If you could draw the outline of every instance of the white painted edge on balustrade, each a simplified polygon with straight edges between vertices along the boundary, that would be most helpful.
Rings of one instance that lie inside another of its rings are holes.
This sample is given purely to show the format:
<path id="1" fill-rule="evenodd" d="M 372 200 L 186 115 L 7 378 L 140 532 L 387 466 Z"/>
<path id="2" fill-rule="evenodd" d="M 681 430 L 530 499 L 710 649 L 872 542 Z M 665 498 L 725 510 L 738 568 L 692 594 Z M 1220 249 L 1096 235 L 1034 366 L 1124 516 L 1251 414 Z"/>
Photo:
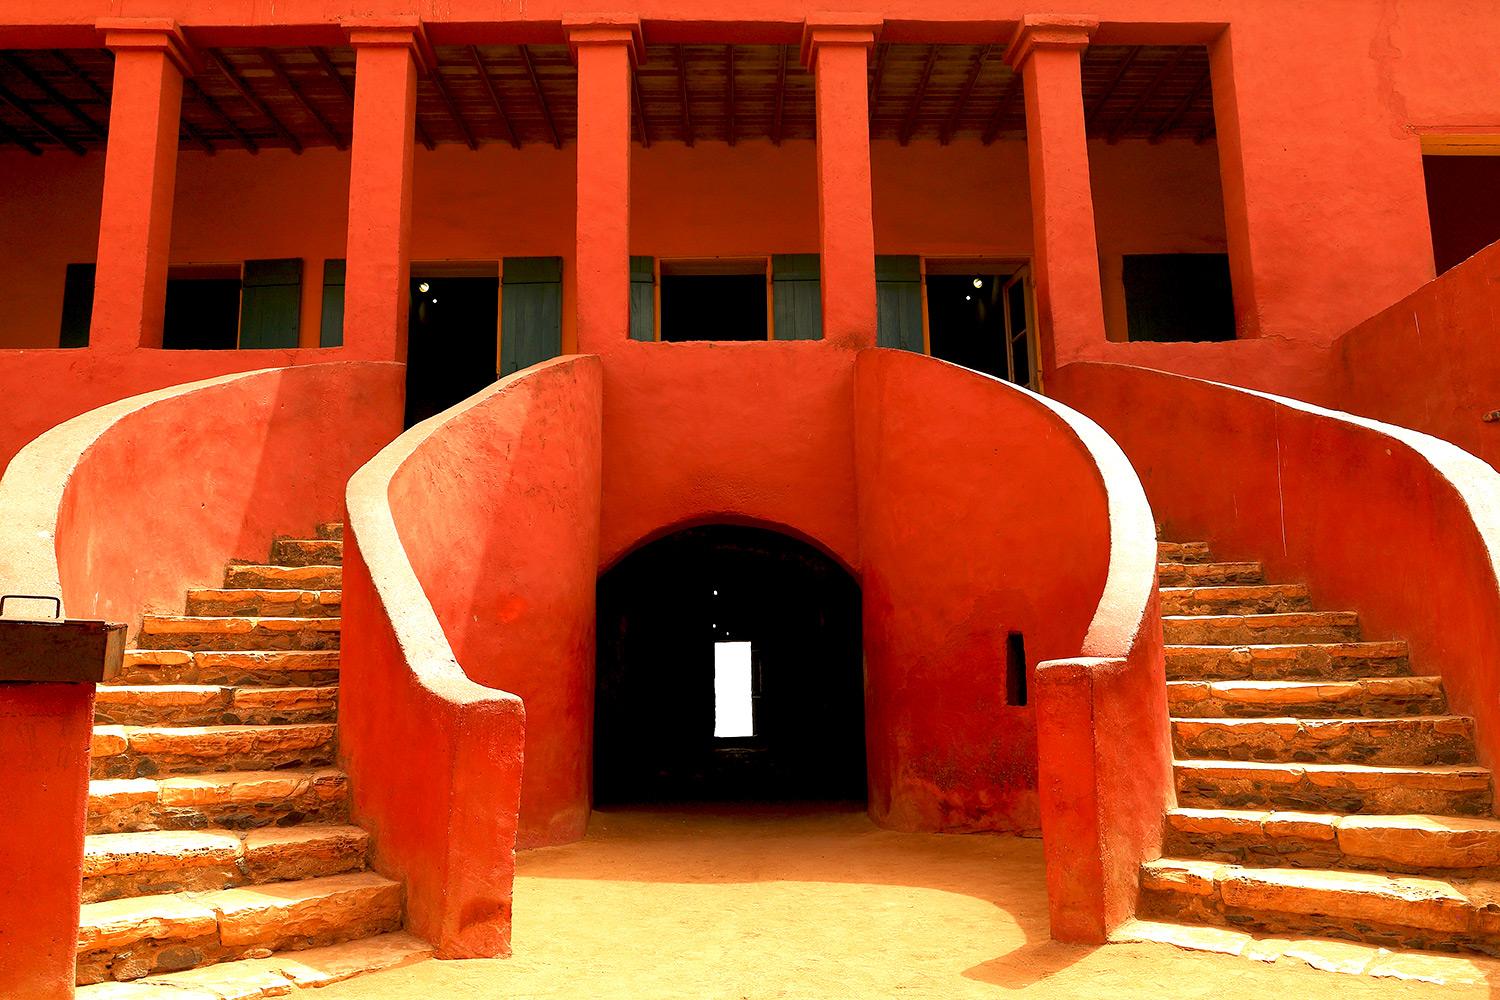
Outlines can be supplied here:
<path id="1" fill-rule="evenodd" d="M 1429 465 L 1437 476 L 1453 489 L 1467 510 L 1486 551 L 1500 598 L 1500 506 L 1500 473 L 1486 462 L 1449 441 L 1412 429 L 1274 394 L 1209 380 L 1191 379 L 1205 382 L 1230 391 L 1264 399 L 1276 405 L 1363 429 L 1390 440 L 1415 454 Z M 1169 372 L 1158 372 L 1178 378 L 1192 378 Z"/>
<path id="2" fill-rule="evenodd" d="M 284 370 L 272 368 L 233 373 L 160 389 L 115 401 L 85 412 L 56 425 L 31 441 L 15 455 L 0 478 L 0 594 L 24 594 L 63 597 L 57 558 L 57 522 L 68 486 L 90 450 L 123 420 L 150 407 L 203 390 Z M 29 603 L 7 609 L 6 618 L 31 620 L 48 617 Z"/>
<path id="3" fill-rule="evenodd" d="M 1019 393 L 1048 410 L 1063 423 L 1091 458 L 1106 493 L 1110 551 L 1105 583 L 1078 654 L 1064 659 L 1126 659 L 1136 644 L 1142 629 L 1153 626 L 1146 613 L 1156 590 L 1157 544 L 1155 521 L 1140 480 L 1119 445 L 1093 420 L 1059 401 L 985 373 L 951 365 L 993 383 L 1006 391 Z M 941 364 L 952 364 L 932 357 L 926 359 Z"/>
<path id="4" fill-rule="evenodd" d="M 389 493 L 395 473 L 443 426 L 509 390 L 523 380 L 549 368 L 576 363 L 583 355 L 567 355 L 533 366 L 502 379 L 444 411 L 411 427 L 378 453 L 351 477 L 346 492 L 348 525 L 402 653 L 417 682 L 441 699 L 460 704 L 491 702 L 522 703 L 516 694 L 474 683 L 463 671 L 416 573 L 395 524 Z"/>

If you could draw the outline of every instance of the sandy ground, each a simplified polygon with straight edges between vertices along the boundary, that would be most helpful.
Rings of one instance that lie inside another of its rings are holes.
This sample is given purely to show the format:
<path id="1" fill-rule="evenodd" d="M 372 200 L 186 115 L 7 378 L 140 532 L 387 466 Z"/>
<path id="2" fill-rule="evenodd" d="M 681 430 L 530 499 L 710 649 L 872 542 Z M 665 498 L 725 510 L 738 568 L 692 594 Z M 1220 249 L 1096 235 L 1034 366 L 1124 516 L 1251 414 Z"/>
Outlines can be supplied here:
<path id="1" fill-rule="evenodd" d="M 1284 959 L 1273 964 L 1152 944 L 1119 944 L 1098 948 L 1059 945 L 1049 940 L 1040 841 L 999 837 L 911 835 L 877 830 L 860 811 L 762 808 L 755 811 L 598 812 L 582 843 L 522 854 L 515 892 L 514 956 L 507 960 L 421 963 L 325 988 L 318 1000 L 526 998 L 693 998 L 697 1000 L 786 998 L 997 998 L 1019 993 L 1029 998 L 1287 998 L 1440 997 L 1451 1000 L 1492 995 L 1491 986 L 1444 986 L 1324 972 Z"/>

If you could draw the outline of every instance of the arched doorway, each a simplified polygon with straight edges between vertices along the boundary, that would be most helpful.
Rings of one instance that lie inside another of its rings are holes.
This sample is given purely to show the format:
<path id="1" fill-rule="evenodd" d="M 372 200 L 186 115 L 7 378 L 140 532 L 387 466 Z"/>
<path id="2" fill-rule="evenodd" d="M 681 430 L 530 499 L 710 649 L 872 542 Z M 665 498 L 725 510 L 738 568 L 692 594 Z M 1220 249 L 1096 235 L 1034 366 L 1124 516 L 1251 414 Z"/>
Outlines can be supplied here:
<path id="1" fill-rule="evenodd" d="M 643 546 L 599 577 L 594 798 L 599 805 L 672 801 L 863 800 L 866 794 L 863 679 L 859 587 L 840 565 L 808 544 L 766 529 L 711 524 L 683 530 Z"/>

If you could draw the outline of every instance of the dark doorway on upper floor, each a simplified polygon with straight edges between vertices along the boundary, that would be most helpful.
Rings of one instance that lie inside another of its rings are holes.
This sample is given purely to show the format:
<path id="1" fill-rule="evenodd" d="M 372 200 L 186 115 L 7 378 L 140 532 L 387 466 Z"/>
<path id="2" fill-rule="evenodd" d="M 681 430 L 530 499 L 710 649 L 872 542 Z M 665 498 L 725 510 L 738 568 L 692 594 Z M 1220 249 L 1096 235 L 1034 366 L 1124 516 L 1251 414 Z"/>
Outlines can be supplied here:
<path id="1" fill-rule="evenodd" d="M 1129 340 L 1155 342 L 1193 342 L 1235 340 L 1236 328 L 1229 256 L 1223 253 L 1157 253 L 1123 255 L 1122 268 Z"/>
<path id="2" fill-rule="evenodd" d="M 1436 274 L 1442 274 L 1500 238 L 1500 155 L 1471 155 L 1427 155 L 1423 157 L 1426 191 Z"/>
<path id="3" fill-rule="evenodd" d="M 500 284 L 494 263 L 484 275 L 485 266 L 462 269 L 414 266 L 410 286 L 405 424 L 408 428 L 450 407 L 492 384 L 496 380 Z"/>

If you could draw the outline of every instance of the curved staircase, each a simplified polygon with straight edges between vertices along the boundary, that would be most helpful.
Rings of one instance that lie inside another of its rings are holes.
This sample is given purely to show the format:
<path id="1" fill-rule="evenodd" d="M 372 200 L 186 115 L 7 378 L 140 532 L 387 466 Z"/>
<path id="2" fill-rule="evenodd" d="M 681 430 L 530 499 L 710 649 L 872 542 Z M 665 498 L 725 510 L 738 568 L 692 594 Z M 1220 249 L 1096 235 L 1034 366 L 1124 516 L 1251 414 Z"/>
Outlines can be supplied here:
<path id="1" fill-rule="evenodd" d="M 1493 817 L 1493 775 L 1476 763 L 1472 719 L 1449 714 L 1441 679 L 1413 674 L 1404 642 L 1362 642 L 1356 613 L 1314 610 L 1303 585 L 1265 583 L 1260 564 L 1214 562 L 1206 543 L 1162 543 L 1159 569 L 1178 806 L 1166 815 L 1163 859 L 1142 866 L 1140 914 L 1143 918 L 1213 924 L 1249 932 L 1338 938 L 1391 948 L 1500 953 L 1500 822 Z"/>
<path id="2" fill-rule="evenodd" d="M 277 996 L 427 956 L 428 945 L 402 932 L 402 886 L 366 868 L 367 833 L 348 823 L 347 777 L 335 766 L 342 530 L 333 524 L 320 526 L 315 539 L 277 539 L 265 565 L 230 564 L 222 588 L 189 591 L 184 616 L 146 614 L 120 676 L 97 690 L 77 958 L 80 1000 Z"/>

